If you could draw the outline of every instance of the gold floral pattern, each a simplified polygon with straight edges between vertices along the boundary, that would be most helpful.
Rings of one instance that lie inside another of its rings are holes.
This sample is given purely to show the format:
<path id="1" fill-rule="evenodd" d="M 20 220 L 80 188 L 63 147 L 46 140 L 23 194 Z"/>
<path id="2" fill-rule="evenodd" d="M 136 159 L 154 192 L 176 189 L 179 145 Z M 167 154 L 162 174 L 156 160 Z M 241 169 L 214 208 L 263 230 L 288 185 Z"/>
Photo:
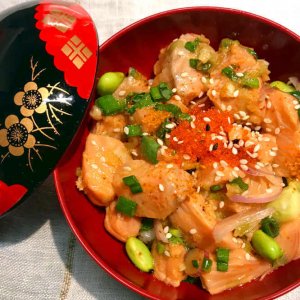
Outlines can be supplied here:
<path id="1" fill-rule="evenodd" d="M 23 116 L 28 117 L 32 116 L 35 112 L 40 114 L 45 113 L 47 108 L 46 101 L 49 97 L 49 93 L 48 89 L 43 87 L 39 88 L 35 82 L 30 81 L 26 83 L 24 87 L 24 91 L 21 91 L 15 94 L 14 99 L 14 103 L 19 106 L 21 106 L 20 111 Z"/>
<path id="2" fill-rule="evenodd" d="M 34 147 L 36 143 L 35 137 L 30 133 L 33 129 L 33 122 L 28 118 L 24 118 L 20 121 L 16 115 L 9 115 L 5 120 L 5 128 L 0 130 L 0 147 L 7 147 L 10 154 L 14 156 L 22 156 L 24 153 L 24 148 L 30 149 Z"/>

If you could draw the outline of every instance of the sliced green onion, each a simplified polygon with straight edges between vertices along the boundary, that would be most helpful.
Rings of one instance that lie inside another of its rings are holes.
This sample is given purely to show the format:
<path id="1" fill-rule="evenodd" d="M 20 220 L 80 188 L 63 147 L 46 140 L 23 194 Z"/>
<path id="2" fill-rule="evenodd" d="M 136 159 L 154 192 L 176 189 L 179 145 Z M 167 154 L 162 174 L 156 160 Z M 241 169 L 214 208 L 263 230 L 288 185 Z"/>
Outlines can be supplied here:
<path id="1" fill-rule="evenodd" d="M 293 96 L 300 101 L 300 91 L 296 90 L 295 90 L 291 92 L 288 92 Z"/>
<path id="2" fill-rule="evenodd" d="M 163 254 L 165 250 L 165 245 L 159 242 L 157 242 L 156 249 L 159 254 Z"/>
<path id="3" fill-rule="evenodd" d="M 194 268 L 199 268 L 199 262 L 196 260 L 192 260 L 192 264 Z"/>
<path id="4" fill-rule="evenodd" d="M 201 39 L 197 38 L 193 41 L 189 41 L 185 43 L 184 47 L 191 52 L 195 52 L 196 49 L 200 42 L 200 40 Z"/>
<path id="5" fill-rule="evenodd" d="M 182 113 L 181 109 L 177 106 L 173 104 L 163 104 L 157 103 L 159 104 L 156 104 L 154 108 L 157 110 L 164 111 L 166 111 L 172 113 L 175 117 L 181 114 Z"/>
<path id="6" fill-rule="evenodd" d="M 247 183 L 245 183 L 241 177 L 238 177 L 234 179 L 230 182 L 228 183 L 233 184 L 234 184 L 238 185 L 241 190 L 244 191 L 248 190 L 249 186 Z"/>
<path id="7" fill-rule="evenodd" d="M 252 88 L 259 88 L 259 82 L 258 78 L 255 78 L 245 77 L 241 79 L 241 85 L 245 87 Z"/>
<path id="8" fill-rule="evenodd" d="M 172 131 L 171 130 L 171 129 L 166 127 L 166 125 L 171 124 L 171 123 L 167 118 L 160 126 L 156 132 L 156 136 L 161 139 L 163 140 L 164 139 L 166 134 Z"/>
<path id="9" fill-rule="evenodd" d="M 258 57 L 258 56 L 256 52 L 252 49 L 250 48 L 246 48 L 249 54 L 251 54 L 256 60 Z"/>
<path id="10" fill-rule="evenodd" d="M 170 228 L 169 231 L 170 234 L 171 232 L 172 236 L 177 237 L 182 237 L 182 234 L 180 230 L 175 228 Z"/>
<path id="11" fill-rule="evenodd" d="M 202 271 L 206 272 L 210 272 L 211 270 L 212 264 L 212 260 L 206 257 L 204 257 L 202 262 L 201 269 Z"/>
<path id="12" fill-rule="evenodd" d="M 218 271 L 225 272 L 228 270 L 229 254 L 229 249 L 225 248 L 217 248 L 216 251 L 217 269 Z"/>
<path id="13" fill-rule="evenodd" d="M 118 199 L 116 206 L 116 210 L 121 213 L 127 216 L 132 217 L 134 216 L 136 211 L 137 205 L 137 203 L 129 199 L 122 196 L 121 195 Z"/>
<path id="14" fill-rule="evenodd" d="M 125 101 L 120 101 L 115 98 L 111 95 L 105 95 L 98 98 L 95 103 L 97 107 L 101 109 L 102 113 L 107 116 L 108 115 L 113 115 L 121 112 L 124 111 L 125 107 Z"/>
<path id="15" fill-rule="evenodd" d="M 272 217 L 266 217 L 268 218 L 264 218 L 261 222 L 261 230 L 269 236 L 273 238 L 277 236 L 278 236 L 279 232 L 279 223 Z"/>
<path id="16" fill-rule="evenodd" d="M 141 193 L 143 191 L 141 186 L 137 178 L 133 175 L 125 177 L 123 179 L 124 184 L 128 186 L 133 194 Z"/>
<path id="17" fill-rule="evenodd" d="M 190 116 L 188 113 L 179 113 L 177 116 L 179 119 L 189 121 L 187 122 L 191 122 L 192 120 L 191 114 Z"/>
<path id="18" fill-rule="evenodd" d="M 232 44 L 236 42 L 236 41 L 233 40 L 228 38 L 225 38 L 221 40 L 220 45 L 219 47 L 221 48 L 225 48 L 225 49 L 230 47 Z"/>
<path id="19" fill-rule="evenodd" d="M 216 192 L 221 190 L 225 187 L 222 185 L 214 185 L 210 187 L 210 189 L 212 192 Z"/>
<path id="20" fill-rule="evenodd" d="M 124 129 L 125 134 L 130 137 L 141 136 L 142 136 L 142 132 L 143 133 L 141 125 L 127 125 Z"/>
<path id="21" fill-rule="evenodd" d="M 236 74 L 236 73 L 232 67 L 227 67 L 223 68 L 221 72 L 222 72 L 223 76 L 224 75 L 233 81 L 238 81 L 239 77 Z"/>
<path id="22" fill-rule="evenodd" d="M 152 230 L 154 225 L 153 224 L 154 220 L 153 222 L 153 219 L 149 218 L 144 218 L 143 217 L 141 226 L 140 231 L 147 231 Z"/>
<path id="23" fill-rule="evenodd" d="M 271 87 L 276 88 L 283 92 L 290 93 L 294 92 L 295 90 L 296 89 L 292 86 L 285 83 L 281 81 L 273 81 L 270 85 Z"/>
<path id="24" fill-rule="evenodd" d="M 190 59 L 189 62 L 190 67 L 199 71 L 203 71 L 201 72 L 206 73 L 211 69 L 212 65 L 210 62 L 203 63 L 198 59 Z"/>
<path id="25" fill-rule="evenodd" d="M 154 102 L 164 102 L 168 100 L 172 97 L 173 93 L 172 91 L 165 82 L 161 82 L 158 86 L 154 86 L 150 88 L 150 94 Z"/>
<path id="26" fill-rule="evenodd" d="M 141 108 L 150 106 L 154 104 L 150 95 L 151 94 L 145 93 L 141 93 L 139 94 L 135 94 L 127 98 L 128 103 L 129 102 L 131 101 L 134 103 L 131 107 L 127 109 L 127 111 L 129 114 L 133 114 L 136 110 Z"/>
<path id="27" fill-rule="evenodd" d="M 173 94 L 172 90 L 168 87 L 167 83 L 162 82 L 162 83 L 159 84 L 159 87 L 161 94 L 165 100 L 169 100 L 172 96 Z"/>
<path id="28" fill-rule="evenodd" d="M 158 86 L 153 86 L 155 87 L 151 87 L 150 90 L 150 94 L 153 100 L 153 101 L 157 102 L 162 100 L 163 98 L 163 97 Z"/>
<path id="29" fill-rule="evenodd" d="M 142 137 L 141 146 L 141 152 L 146 160 L 148 160 L 150 163 L 155 164 L 158 162 L 157 157 L 157 153 L 160 146 L 159 145 L 153 137 L 148 136 L 144 136 Z"/>

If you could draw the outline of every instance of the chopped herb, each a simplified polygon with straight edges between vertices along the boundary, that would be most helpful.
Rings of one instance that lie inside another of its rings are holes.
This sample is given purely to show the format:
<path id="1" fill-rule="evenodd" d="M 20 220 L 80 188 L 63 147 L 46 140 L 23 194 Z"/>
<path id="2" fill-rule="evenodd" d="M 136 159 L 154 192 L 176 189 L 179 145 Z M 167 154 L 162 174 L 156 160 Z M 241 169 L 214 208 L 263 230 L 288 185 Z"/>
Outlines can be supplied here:
<path id="1" fill-rule="evenodd" d="M 248 190 L 249 186 L 247 183 L 245 183 L 241 177 L 238 177 L 234 179 L 230 182 L 228 183 L 233 184 L 234 184 L 238 185 L 241 190 L 244 191 Z"/>
<path id="2" fill-rule="evenodd" d="M 268 218 L 264 218 L 261 222 L 261 230 L 271 237 L 273 238 L 277 236 L 278 236 L 279 232 L 279 223 L 272 217 L 266 217 Z"/>
<path id="3" fill-rule="evenodd" d="M 255 78 L 245 77 L 241 79 L 241 85 L 245 87 L 252 88 L 258 88 L 259 86 L 259 82 L 258 78 Z"/>
<path id="4" fill-rule="evenodd" d="M 212 264 L 212 260 L 206 257 L 204 257 L 202 262 L 201 269 L 202 271 L 206 272 L 210 272 L 211 270 Z"/>
<path id="5" fill-rule="evenodd" d="M 258 57 L 258 56 L 256 52 L 252 49 L 250 48 L 246 48 L 246 49 L 250 55 L 251 54 L 256 60 Z"/>
<path id="6" fill-rule="evenodd" d="M 210 187 L 210 191 L 215 192 L 222 190 L 224 187 L 223 185 L 214 185 Z"/>
<path id="7" fill-rule="evenodd" d="M 145 93 L 139 93 L 141 94 L 136 94 L 132 95 L 127 98 L 127 102 L 132 102 L 134 103 L 131 107 L 127 108 L 127 112 L 130 114 L 132 114 L 138 109 L 145 107 L 150 106 L 154 104 L 150 95 L 151 94 Z"/>
<path id="8" fill-rule="evenodd" d="M 179 113 L 177 117 L 182 120 L 185 120 L 191 122 L 192 120 L 191 114 L 190 116 L 188 113 Z"/>
<path id="9" fill-rule="evenodd" d="M 163 100 L 163 97 L 158 86 L 153 86 L 155 87 L 151 87 L 150 90 L 150 94 L 153 100 L 153 101 L 157 102 Z"/>
<path id="10" fill-rule="evenodd" d="M 167 83 L 161 82 L 158 86 L 154 86 L 150 88 L 150 94 L 154 102 L 164 102 L 168 100 L 172 97 L 173 93 L 171 89 L 168 87 Z"/>
<path id="11" fill-rule="evenodd" d="M 199 262 L 196 260 L 192 260 L 192 264 L 194 268 L 199 268 Z"/>
<path id="12" fill-rule="evenodd" d="M 141 136 L 142 136 L 142 132 L 143 133 L 141 125 L 127 125 L 126 128 L 128 128 L 128 133 L 126 135 L 130 137 Z"/>
<path id="13" fill-rule="evenodd" d="M 211 69 L 212 65 L 210 62 L 203 63 L 198 59 L 190 59 L 189 62 L 190 67 L 199 71 L 203 71 L 201 72 L 206 73 Z"/>
<path id="14" fill-rule="evenodd" d="M 163 140 L 165 137 L 166 133 L 172 132 L 171 131 L 171 129 L 166 127 L 166 125 L 170 124 L 172 123 L 168 120 L 170 119 L 166 119 L 160 126 L 156 132 L 156 136 L 161 139 Z"/>
<path id="15" fill-rule="evenodd" d="M 144 136 L 142 137 L 141 146 L 141 152 L 145 158 L 145 159 L 149 161 L 150 163 L 155 164 L 158 162 L 157 157 L 157 153 L 160 146 L 159 145 L 153 137 L 148 136 Z"/>
<path id="16" fill-rule="evenodd" d="M 233 81 L 238 81 L 239 78 L 236 74 L 236 73 L 233 68 L 229 66 L 230 67 L 227 67 L 223 68 L 221 72 L 222 72 L 223 76 L 224 75 Z"/>
<path id="17" fill-rule="evenodd" d="M 133 194 L 135 194 L 143 192 L 142 188 L 137 178 L 133 175 L 125 177 L 123 179 L 124 184 L 128 186 Z"/>
<path id="18" fill-rule="evenodd" d="M 182 113 L 181 109 L 177 106 L 173 104 L 165 104 L 157 103 L 154 108 L 155 108 L 156 110 L 165 111 L 172 113 L 175 117 L 181 114 Z"/>
<path id="19" fill-rule="evenodd" d="M 165 250 L 165 245 L 159 242 L 157 242 L 156 248 L 158 253 L 161 254 L 163 254 Z"/>
<path id="20" fill-rule="evenodd" d="M 228 263 L 218 262 L 217 260 L 217 271 L 224 272 L 228 271 Z"/>
<path id="21" fill-rule="evenodd" d="M 118 199 L 116 206 L 116 210 L 121 213 L 122 213 L 127 216 L 132 217 L 134 216 L 136 211 L 137 205 L 137 203 L 129 199 L 122 196 L 121 195 Z"/>
<path id="22" fill-rule="evenodd" d="M 230 47 L 233 43 L 238 42 L 228 38 L 225 38 L 221 40 L 220 45 L 219 47 L 221 48 L 225 48 L 225 49 Z"/>
<path id="23" fill-rule="evenodd" d="M 148 231 L 153 229 L 153 219 L 149 218 L 143 218 L 142 220 L 142 224 L 140 230 L 141 231 Z"/>
<path id="24" fill-rule="evenodd" d="M 225 272 L 228 270 L 229 254 L 229 249 L 223 248 L 217 248 L 216 251 L 217 269 L 218 271 Z"/>
<path id="25" fill-rule="evenodd" d="M 296 90 L 291 92 L 290 93 L 290 94 L 300 101 L 300 91 Z"/>
<path id="26" fill-rule="evenodd" d="M 102 113 L 106 116 L 109 115 L 113 115 L 121 112 L 124 111 L 125 107 L 125 101 L 118 100 L 111 95 L 105 95 L 98 98 L 95 103 L 97 107 L 101 109 Z"/>
<path id="27" fill-rule="evenodd" d="M 193 41 L 189 41 L 185 43 L 184 47 L 191 52 L 195 52 L 196 48 L 197 48 L 200 42 L 200 40 L 201 39 L 197 38 Z"/>

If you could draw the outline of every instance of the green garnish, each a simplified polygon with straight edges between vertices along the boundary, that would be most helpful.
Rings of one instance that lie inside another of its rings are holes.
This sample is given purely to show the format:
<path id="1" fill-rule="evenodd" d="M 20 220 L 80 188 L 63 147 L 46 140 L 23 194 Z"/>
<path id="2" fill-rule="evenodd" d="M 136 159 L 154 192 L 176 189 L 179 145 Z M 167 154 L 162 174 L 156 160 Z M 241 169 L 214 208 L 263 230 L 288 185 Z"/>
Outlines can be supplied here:
<path id="1" fill-rule="evenodd" d="M 229 48 L 233 43 L 238 42 L 228 38 L 223 38 L 225 39 L 222 39 L 220 43 L 219 48 Z"/>
<path id="2" fill-rule="evenodd" d="M 154 86 L 150 88 L 150 94 L 154 102 L 163 102 L 167 101 L 172 97 L 173 93 L 166 83 L 162 82 L 157 86 Z"/>
<path id="3" fill-rule="evenodd" d="M 154 223 L 153 219 L 149 218 L 143 218 L 142 220 L 142 224 L 140 230 L 141 231 L 148 231 L 152 229 L 153 229 L 153 221 Z"/>
<path id="4" fill-rule="evenodd" d="M 202 271 L 206 272 L 210 272 L 211 270 L 212 264 L 212 260 L 206 257 L 204 257 L 202 262 L 201 269 Z"/>
<path id="5" fill-rule="evenodd" d="M 125 134 L 130 137 L 142 136 L 142 132 L 143 133 L 141 125 L 127 125 L 124 129 Z"/>
<path id="6" fill-rule="evenodd" d="M 223 185 L 214 185 L 210 187 L 210 191 L 215 192 L 222 190 L 224 187 Z"/>
<path id="7" fill-rule="evenodd" d="M 120 101 L 115 98 L 111 95 L 105 95 L 96 99 L 95 105 L 99 108 L 100 108 L 102 112 L 105 116 L 112 115 L 119 113 L 124 111 L 125 107 L 125 101 L 121 100 Z"/>
<path id="8" fill-rule="evenodd" d="M 192 260 L 192 264 L 194 268 L 199 268 L 199 262 L 196 260 Z"/>
<path id="9" fill-rule="evenodd" d="M 157 242 L 156 248 L 158 253 L 161 254 L 163 254 L 165 250 L 165 245 L 159 242 Z"/>
<path id="10" fill-rule="evenodd" d="M 126 109 L 129 114 L 133 114 L 137 109 L 150 106 L 155 104 L 154 103 L 149 93 L 140 93 L 138 94 L 134 94 L 128 97 L 127 98 L 127 102 L 131 102 L 135 103 L 130 107 Z"/>
<path id="11" fill-rule="evenodd" d="M 266 217 L 268 218 L 264 218 L 261 222 L 261 230 L 269 236 L 273 238 L 277 236 L 278 236 L 279 232 L 279 223 L 274 219 L 276 218 L 270 217 Z"/>
<path id="12" fill-rule="evenodd" d="M 128 186 L 133 194 L 141 193 L 143 191 L 141 186 L 137 178 L 133 175 L 125 177 L 121 180 L 123 180 L 124 184 Z"/>
<path id="13" fill-rule="evenodd" d="M 122 196 L 121 195 L 118 199 L 116 206 L 116 210 L 121 213 L 127 216 L 132 217 L 134 216 L 136 211 L 137 205 L 137 203 L 129 199 Z"/>
<path id="14" fill-rule="evenodd" d="M 154 108 L 157 110 L 170 112 L 171 113 L 176 117 L 180 115 L 182 113 L 181 109 L 177 106 L 173 104 L 165 104 L 157 103 Z"/>
<path id="15" fill-rule="evenodd" d="M 190 67 L 199 71 L 202 71 L 204 73 L 208 73 L 212 66 L 213 65 L 209 62 L 203 63 L 198 59 L 190 59 L 189 62 Z"/>
<path id="16" fill-rule="evenodd" d="M 200 40 L 201 39 L 197 38 L 193 41 L 189 41 L 185 43 L 184 47 L 191 52 L 195 52 L 196 49 L 200 42 Z"/>
<path id="17" fill-rule="evenodd" d="M 190 116 L 188 113 L 181 113 L 177 115 L 178 118 L 182 120 L 187 120 L 185 121 L 191 122 L 192 120 L 191 114 Z"/>
<path id="18" fill-rule="evenodd" d="M 242 191 L 244 191 L 248 190 L 249 186 L 247 183 L 245 183 L 241 177 L 238 177 L 234 179 L 230 182 L 228 183 L 233 184 L 239 185 L 238 186 Z"/>
<path id="19" fill-rule="evenodd" d="M 158 162 L 157 157 L 157 153 L 160 146 L 159 145 L 153 137 L 148 136 L 144 136 L 142 137 L 141 146 L 141 152 L 146 160 L 153 164 L 155 164 Z"/>
<path id="20" fill-rule="evenodd" d="M 270 83 L 270 85 L 271 87 L 276 88 L 283 92 L 290 93 L 294 92 L 295 90 L 296 89 L 292 86 L 281 81 L 274 81 Z"/>
<path id="21" fill-rule="evenodd" d="M 256 60 L 258 57 L 258 56 L 256 52 L 252 49 L 250 48 L 246 48 L 246 49 L 250 55 L 251 54 Z"/>
<path id="22" fill-rule="evenodd" d="M 245 77 L 241 79 L 241 85 L 245 87 L 252 88 L 259 88 L 259 82 L 258 78 L 255 78 Z"/>
<path id="23" fill-rule="evenodd" d="M 223 68 L 221 72 L 222 72 L 223 76 L 224 75 L 233 81 L 236 81 L 234 82 L 238 81 L 239 77 L 236 74 L 236 73 L 232 67 L 227 67 Z"/>
<path id="24" fill-rule="evenodd" d="M 217 248 L 216 251 L 217 269 L 218 271 L 225 272 L 228 270 L 229 254 L 229 249 L 225 248 Z"/>

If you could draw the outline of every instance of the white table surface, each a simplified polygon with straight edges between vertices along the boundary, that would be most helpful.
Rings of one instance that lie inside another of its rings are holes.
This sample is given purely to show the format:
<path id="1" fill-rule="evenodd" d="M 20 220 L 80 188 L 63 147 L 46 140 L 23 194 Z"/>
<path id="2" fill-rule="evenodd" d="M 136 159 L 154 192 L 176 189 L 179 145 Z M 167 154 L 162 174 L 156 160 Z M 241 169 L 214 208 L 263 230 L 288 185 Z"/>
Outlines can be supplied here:
<path id="1" fill-rule="evenodd" d="M 86 300 L 95 299 L 142 299 L 142 297 L 128 290 L 105 273 L 85 252 L 75 239 L 67 225 L 59 206 L 53 183 L 52 175 L 47 180 L 26 202 L 5 218 L 0 220 L 0 300 L 29 299 L 75 299 Z M 212 0 L 208 1 L 200 0 L 80 0 L 75 2 L 81 3 L 92 16 L 97 26 L 101 43 L 122 28 L 136 20 L 154 13 L 178 7 L 206 5 L 235 8 L 255 13 L 273 20 L 281 24 L 300 35 L 300 20 L 299 16 L 300 6 L 300 0 L 273 1 L 267 0 Z M 300 287 L 279 298 L 281 300 L 300 300 Z M 0 10 L 22 2 L 27 0 L 0 0 Z"/>

